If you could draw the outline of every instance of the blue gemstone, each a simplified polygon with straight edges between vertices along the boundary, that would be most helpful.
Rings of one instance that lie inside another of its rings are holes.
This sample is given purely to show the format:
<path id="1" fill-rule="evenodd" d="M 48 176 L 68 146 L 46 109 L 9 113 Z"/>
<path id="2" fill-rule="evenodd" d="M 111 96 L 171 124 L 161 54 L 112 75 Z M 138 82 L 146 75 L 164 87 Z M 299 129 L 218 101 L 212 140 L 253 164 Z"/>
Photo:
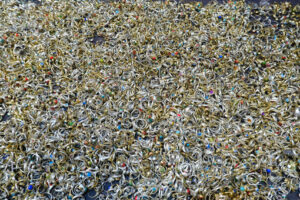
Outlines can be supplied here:
<path id="1" fill-rule="evenodd" d="M 208 99 L 210 97 L 206 96 L 205 95 L 205 99 Z"/>
<path id="2" fill-rule="evenodd" d="M 210 145 L 208 143 L 207 148 L 210 148 Z"/>
<path id="3" fill-rule="evenodd" d="M 86 105 L 88 103 L 84 101 L 83 104 L 84 105 Z"/>
<path id="4" fill-rule="evenodd" d="M 266 169 L 267 174 L 268 173 L 271 173 L 271 170 L 270 169 Z"/>
<path id="5" fill-rule="evenodd" d="M 223 58 L 222 54 L 221 56 L 220 54 L 219 58 Z"/>
<path id="6" fill-rule="evenodd" d="M 188 147 L 191 145 L 188 143 L 185 145 Z"/>
<path id="7" fill-rule="evenodd" d="M 91 172 L 88 172 L 87 175 L 89 177 L 93 176 L 92 175 Z"/>
<path id="8" fill-rule="evenodd" d="M 119 125 L 118 127 L 119 131 L 121 129 L 121 125 Z"/>
<path id="9" fill-rule="evenodd" d="M 111 183 L 110 182 L 106 182 L 105 184 L 104 182 L 104 190 L 106 191 L 110 189 L 111 185 Z"/>
<path id="10" fill-rule="evenodd" d="M 32 190 L 33 188 L 32 184 L 31 186 L 30 184 L 28 187 L 28 190 Z"/>
<path id="11" fill-rule="evenodd" d="M 222 16 L 218 16 L 219 19 L 222 19 Z"/>
<path id="12" fill-rule="evenodd" d="M 39 64 L 42 66 L 45 64 L 42 62 Z"/>
<path id="13" fill-rule="evenodd" d="M 289 98 L 286 98 L 285 102 L 286 101 L 288 104 L 289 102 Z"/>
<path id="14" fill-rule="evenodd" d="M 240 187 L 241 192 L 242 191 L 245 191 L 245 188 L 244 187 Z"/>
<path id="15" fill-rule="evenodd" d="M 175 56 L 175 54 L 173 53 L 170 55 Z"/>
<path id="16" fill-rule="evenodd" d="M 156 188 L 152 188 L 152 191 L 155 192 L 156 190 Z"/>
<path id="17" fill-rule="evenodd" d="M 198 136 L 201 136 L 203 134 L 200 132 L 199 131 Z"/>
<path id="18" fill-rule="evenodd" d="M 55 162 L 52 161 L 50 161 L 49 164 L 51 165 Z"/>
<path id="19" fill-rule="evenodd" d="M 116 10 L 116 14 L 120 13 L 119 12 L 119 10 Z"/>

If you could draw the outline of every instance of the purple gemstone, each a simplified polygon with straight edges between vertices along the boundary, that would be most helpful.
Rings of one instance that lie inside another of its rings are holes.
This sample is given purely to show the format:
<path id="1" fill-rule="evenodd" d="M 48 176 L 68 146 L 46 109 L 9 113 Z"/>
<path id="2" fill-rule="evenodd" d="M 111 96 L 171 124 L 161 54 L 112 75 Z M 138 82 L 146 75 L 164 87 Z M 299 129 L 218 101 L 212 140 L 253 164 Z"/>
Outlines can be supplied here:
<path id="1" fill-rule="evenodd" d="M 213 94 L 213 90 L 210 90 L 210 94 Z"/>

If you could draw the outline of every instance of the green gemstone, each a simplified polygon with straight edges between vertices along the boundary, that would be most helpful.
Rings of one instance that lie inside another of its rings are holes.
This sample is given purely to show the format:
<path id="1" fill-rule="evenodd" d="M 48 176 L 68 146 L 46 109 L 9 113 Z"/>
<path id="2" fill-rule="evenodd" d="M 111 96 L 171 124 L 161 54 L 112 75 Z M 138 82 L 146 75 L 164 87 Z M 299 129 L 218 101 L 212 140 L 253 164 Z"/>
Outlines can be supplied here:
<path id="1" fill-rule="evenodd" d="M 72 122 L 67 123 L 71 126 L 75 123 L 73 122 Z"/>

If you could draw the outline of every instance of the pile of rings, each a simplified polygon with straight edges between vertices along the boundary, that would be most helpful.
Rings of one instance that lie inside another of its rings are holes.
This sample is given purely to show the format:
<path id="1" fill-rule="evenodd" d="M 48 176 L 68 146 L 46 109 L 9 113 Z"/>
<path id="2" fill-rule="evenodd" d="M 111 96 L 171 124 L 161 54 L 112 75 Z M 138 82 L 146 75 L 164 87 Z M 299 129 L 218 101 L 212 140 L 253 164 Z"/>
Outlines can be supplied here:
<path id="1" fill-rule="evenodd" d="M 93 1 L 26 1 L 0 1 L 0 199 L 75 199 L 85 199 L 88 192 L 94 190 L 93 199 L 204 199 L 208 200 L 251 199 L 285 199 L 288 193 L 299 190 L 300 153 L 299 60 L 299 6 L 287 3 L 254 5 L 247 4 L 243 1 L 229 1 L 225 3 L 211 3 L 205 6 L 195 2 L 190 3 L 139 1 L 127 1 L 108 3 Z"/>

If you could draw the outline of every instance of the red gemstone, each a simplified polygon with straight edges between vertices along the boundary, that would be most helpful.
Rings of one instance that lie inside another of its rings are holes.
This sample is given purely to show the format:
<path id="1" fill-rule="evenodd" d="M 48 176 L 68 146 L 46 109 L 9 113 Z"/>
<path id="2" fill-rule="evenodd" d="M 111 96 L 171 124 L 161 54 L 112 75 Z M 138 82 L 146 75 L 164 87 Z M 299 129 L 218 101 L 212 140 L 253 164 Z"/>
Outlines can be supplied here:
<path id="1" fill-rule="evenodd" d="M 124 163 L 123 162 L 122 167 L 125 167 L 127 165 Z"/>
<path id="2" fill-rule="evenodd" d="M 20 36 L 18 35 L 20 34 L 16 33 L 16 37 Z"/>
<path id="3" fill-rule="evenodd" d="M 53 57 L 52 55 L 50 58 L 51 60 L 55 58 Z"/>
<path id="4" fill-rule="evenodd" d="M 56 100 L 54 100 L 54 103 L 57 104 L 59 102 Z"/>
<path id="5" fill-rule="evenodd" d="M 152 57 L 152 60 L 156 60 L 156 57 Z"/>
<path id="6" fill-rule="evenodd" d="M 28 81 L 28 78 L 26 76 L 25 81 Z"/>
<path id="7" fill-rule="evenodd" d="M 234 63 L 236 64 L 239 63 L 238 59 L 237 61 L 236 59 Z"/>
<path id="8" fill-rule="evenodd" d="M 285 60 L 287 58 L 283 56 L 282 59 Z"/>
<path id="9" fill-rule="evenodd" d="M 178 55 L 180 53 L 176 52 L 175 51 L 175 55 Z"/>
<path id="10" fill-rule="evenodd" d="M 133 51 L 133 55 L 136 55 L 136 51 L 134 49 Z"/>
<path id="11" fill-rule="evenodd" d="M 187 193 L 190 194 L 190 189 L 187 189 Z"/>

